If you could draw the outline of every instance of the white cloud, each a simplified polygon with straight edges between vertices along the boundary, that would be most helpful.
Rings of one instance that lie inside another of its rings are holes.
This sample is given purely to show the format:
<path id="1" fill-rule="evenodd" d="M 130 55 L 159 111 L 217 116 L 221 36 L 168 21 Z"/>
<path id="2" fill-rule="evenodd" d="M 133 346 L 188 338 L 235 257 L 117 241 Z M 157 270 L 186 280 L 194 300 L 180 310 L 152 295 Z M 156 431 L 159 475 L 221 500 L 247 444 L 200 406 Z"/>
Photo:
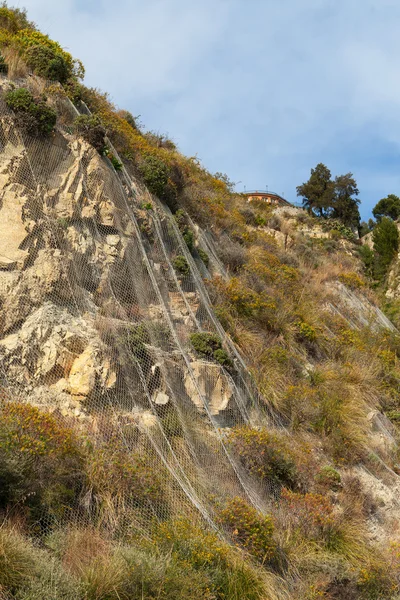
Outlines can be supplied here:
<path id="1" fill-rule="evenodd" d="M 261 187 L 266 183 L 294 199 L 295 186 L 307 178 L 310 168 L 320 161 L 325 161 L 335 173 L 353 170 L 358 180 L 362 198 L 371 203 L 386 192 L 399 192 L 400 182 L 393 158 L 387 155 L 388 149 L 396 155 L 400 138 L 400 79 L 398 74 L 400 61 L 400 4 L 395 0 L 244 0 L 203 0 L 197 3 L 178 0 L 121 0 L 117 3 L 89 0 L 25 0 L 31 19 L 86 63 L 88 83 L 110 92 L 115 102 L 140 114 L 148 127 L 168 131 L 188 154 L 198 153 L 210 170 L 226 170 L 232 179 L 240 179 L 250 187 Z"/>

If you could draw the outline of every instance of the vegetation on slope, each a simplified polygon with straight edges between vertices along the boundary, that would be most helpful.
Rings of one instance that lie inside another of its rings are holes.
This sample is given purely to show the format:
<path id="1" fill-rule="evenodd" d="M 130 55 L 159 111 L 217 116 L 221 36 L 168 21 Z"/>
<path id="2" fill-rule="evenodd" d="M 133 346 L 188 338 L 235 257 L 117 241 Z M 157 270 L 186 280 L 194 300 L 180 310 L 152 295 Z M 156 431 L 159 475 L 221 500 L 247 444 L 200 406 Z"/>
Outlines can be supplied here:
<path id="1" fill-rule="evenodd" d="M 131 114 L 116 109 L 103 94 L 80 84 L 84 68 L 53 41 L 36 30 L 23 11 L 0 8 L 0 47 L 10 78 L 32 72 L 51 81 L 44 85 L 49 99 L 66 96 L 79 105 L 85 101 L 94 116 L 75 120 L 75 132 L 104 154 L 106 133 L 130 173 L 139 179 L 171 209 L 189 251 L 208 262 L 206 251 L 197 245 L 189 217 L 212 233 L 217 253 L 228 273 L 226 280 L 211 270 L 207 285 L 220 322 L 249 365 L 262 396 L 266 415 L 273 413 L 282 428 L 238 427 L 224 434 L 227 446 L 243 472 L 264 494 L 265 509 L 262 514 L 241 497 L 212 498 L 216 520 L 229 543 L 208 530 L 174 489 L 175 505 L 168 502 L 173 483 L 139 432 L 128 427 L 122 447 L 118 435 L 82 433 L 74 424 L 26 405 L 6 401 L 0 411 L 0 509 L 4 520 L 0 532 L 0 591 L 6 598 L 39 599 L 202 598 L 206 600 L 294 598 L 308 600 L 319 598 L 380 600 L 399 598 L 400 556 L 398 539 L 388 534 L 379 546 L 371 541 L 368 528 L 380 510 L 356 475 L 362 465 L 381 478 L 387 469 L 398 470 L 397 446 L 380 447 L 370 425 L 370 411 L 383 411 L 396 429 L 400 410 L 399 336 L 389 331 L 376 329 L 374 323 L 356 325 L 333 310 L 334 292 L 342 284 L 376 302 L 362 268 L 356 237 L 346 225 L 358 225 L 357 187 L 350 173 L 332 182 L 325 171 L 324 204 L 316 204 L 309 187 L 299 186 L 312 211 L 329 212 L 330 218 L 321 220 L 305 212 L 278 216 L 263 202 L 248 203 L 234 192 L 226 176 L 209 174 L 195 158 L 182 157 L 173 143 L 162 136 L 142 131 Z M 192 338 L 193 350 L 203 357 L 231 366 L 220 339 L 205 334 Z M 386 269 L 397 247 L 395 237 L 383 232 L 391 227 L 383 216 L 373 238 Z M 8 105 L 17 115 L 41 104 L 19 88 L 8 97 Z M 135 328 L 125 341 L 133 356 L 143 342 Z M 183 278 L 191 269 L 186 257 L 177 255 L 173 267 Z M 67 528 L 60 528 L 72 507 L 80 507 Z M 178 447 L 181 428 L 170 427 Z M 320 237 L 306 234 L 315 229 Z"/>

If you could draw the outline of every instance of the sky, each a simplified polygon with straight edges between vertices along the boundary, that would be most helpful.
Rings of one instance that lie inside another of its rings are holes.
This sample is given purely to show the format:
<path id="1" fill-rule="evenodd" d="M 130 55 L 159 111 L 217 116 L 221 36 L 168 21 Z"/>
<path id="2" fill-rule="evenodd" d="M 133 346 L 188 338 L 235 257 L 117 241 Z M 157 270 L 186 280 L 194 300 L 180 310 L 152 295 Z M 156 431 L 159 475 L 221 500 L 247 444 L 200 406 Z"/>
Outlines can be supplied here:
<path id="1" fill-rule="evenodd" d="M 358 184 L 362 218 L 368 219 L 375 202 L 391 193 L 400 194 L 400 2 L 396 0 L 118 0 L 10 0 L 9 5 L 27 8 L 30 19 L 76 57 L 82 60 L 86 68 L 85 84 L 108 92 L 114 104 L 133 113 L 147 129 L 168 135 L 185 155 L 198 157 L 209 171 L 226 173 L 236 184 L 237 191 L 267 188 L 281 194 L 290 201 L 297 201 L 295 188 L 309 178 L 311 168 L 323 161 L 334 175 L 352 172 Z"/>

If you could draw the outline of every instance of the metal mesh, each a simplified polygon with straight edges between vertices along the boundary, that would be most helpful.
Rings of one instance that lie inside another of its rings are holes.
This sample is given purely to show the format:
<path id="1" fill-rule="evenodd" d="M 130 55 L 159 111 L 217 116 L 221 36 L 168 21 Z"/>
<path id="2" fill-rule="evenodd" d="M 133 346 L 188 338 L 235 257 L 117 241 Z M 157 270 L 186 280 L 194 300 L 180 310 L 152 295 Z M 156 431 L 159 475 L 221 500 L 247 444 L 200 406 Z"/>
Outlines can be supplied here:
<path id="1" fill-rule="evenodd" d="M 2 335 L 0 342 L 2 380 L 5 396 L 49 409 L 62 420 L 71 420 L 97 444 L 117 435 L 118 443 L 131 453 L 145 454 L 151 468 L 164 477 L 169 510 L 176 514 L 197 514 L 215 527 L 213 498 L 240 495 L 262 508 L 260 491 L 235 461 L 226 443 L 225 428 L 250 422 L 276 424 L 272 415 L 268 417 L 240 354 L 215 317 L 199 268 L 189 251 L 172 214 L 124 169 L 117 173 L 108 160 L 70 132 L 77 111 L 67 99 L 57 100 L 59 113 L 63 113 L 54 136 L 43 141 L 23 134 L 15 128 L 13 117 L 4 104 L 0 103 L 0 177 L 3 206 L 12 199 L 21 209 L 13 213 L 27 233 L 18 245 L 10 242 L 12 256 L 1 255 Z M 196 332 L 217 333 L 235 366 L 231 370 L 195 354 L 189 336 Z M 145 530 L 146 522 L 165 518 L 165 498 L 151 498 L 144 501 L 130 500 L 136 528 Z M 211 256 L 210 269 L 226 275 L 206 234 L 200 234 L 199 241 Z M 97 504 L 95 496 L 83 498 L 68 519 L 85 520 L 91 516 L 84 506 Z M 177 256 L 184 257 L 189 267 L 188 274 L 179 274 L 173 264 Z M 118 503 L 110 490 L 110 502 L 117 511 Z M 104 520 L 112 520 L 111 508 Z M 272 481 L 267 492 L 275 491 Z M 150 202 L 153 210 L 142 208 Z"/>

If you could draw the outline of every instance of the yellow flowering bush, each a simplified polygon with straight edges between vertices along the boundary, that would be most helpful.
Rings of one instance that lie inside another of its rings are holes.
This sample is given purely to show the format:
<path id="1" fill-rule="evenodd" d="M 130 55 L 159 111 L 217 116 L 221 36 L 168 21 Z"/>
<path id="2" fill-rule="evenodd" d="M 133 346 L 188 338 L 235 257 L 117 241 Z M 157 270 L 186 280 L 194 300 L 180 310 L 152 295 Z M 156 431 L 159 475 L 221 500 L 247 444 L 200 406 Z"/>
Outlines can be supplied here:
<path id="1" fill-rule="evenodd" d="M 29 404 L 7 402 L 2 407 L 0 413 L 0 479 L 2 483 L 0 494 L 0 506 L 5 506 L 10 503 L 21 502 L 28 512 L 27 516 L 40 522 L 42 518 L 52 519 L 60 517 L 73 506 L 85 483 L 84 464 L 84 455 L 80 441 L 69 427 L 56 419 L 53 415 L 44 413 Z"/>
<path id="2" fill-rule="evenodd" d="M 247 551 L 259 561 L 263 564 L 271 563 L 275 557 L 276 553 L 276 544 L 273 538 L 274 528 L 272 520 L 269 515 L 262 515 L 253 507 L 240 497 L 234 497 L 226 502 L 223 508 L 219 511 L 218 516 L 219 521 L 229 532 L 234 543 Z"/>

